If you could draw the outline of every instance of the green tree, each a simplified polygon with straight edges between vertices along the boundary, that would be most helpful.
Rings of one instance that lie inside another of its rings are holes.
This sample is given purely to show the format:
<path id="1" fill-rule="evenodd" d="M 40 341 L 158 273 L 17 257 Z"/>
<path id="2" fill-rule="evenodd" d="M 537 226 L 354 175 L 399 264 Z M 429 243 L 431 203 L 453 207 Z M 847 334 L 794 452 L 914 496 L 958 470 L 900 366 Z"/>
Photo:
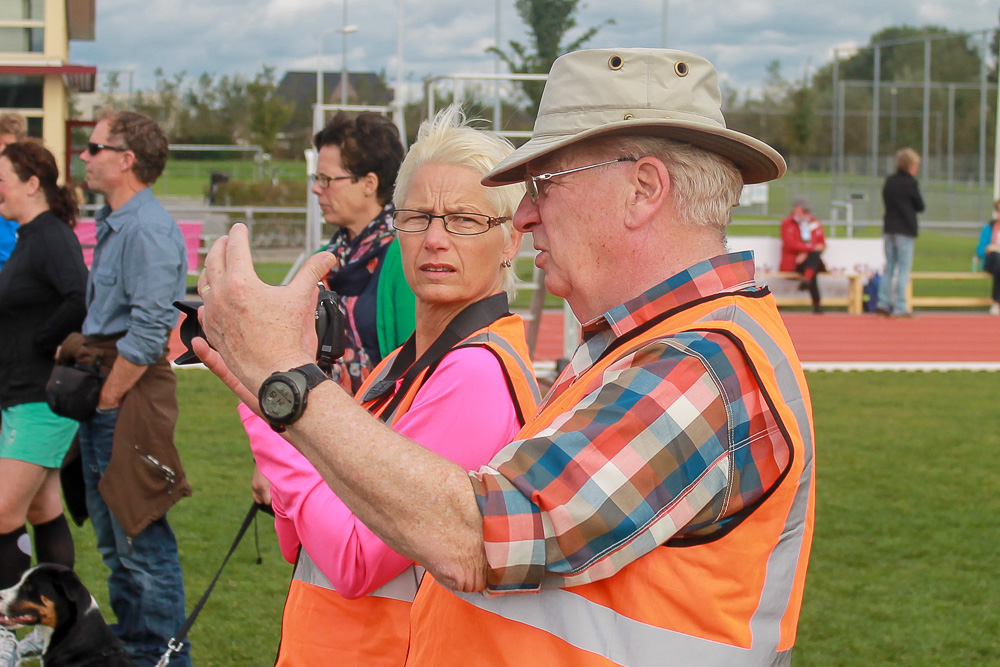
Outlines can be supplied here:
<path id="1" fill-rule="evenodd" d="M 812 153 L 814 136 L 818 127 L 815 92 L 805 80 L 801 86 L 792 90 L 787 97 L 790 108 L 788 112 L 783 118 L 784 133 L 787 138 L 787 149 L 790 154 L 805 157 Z"/>
<path id="2" fill-rule="evenodd" d="M 516 11 L 529 30 L 530 44 L 525 44 L 515 41 L 509 41 L 510 53 L 506 53 L 495 47 L 486 50 L 496 54 L 508 65 L 512 73 L 536 73 L 547 74 L 556 58 L 565 53 L 579 49 L 595 35 L 601 27 L 615 23 L 613 19 L 608 19 L 599 26 L 589 28 L 579 37 L 567 45 L 562 44 L 564 37 L 578 25 L 574 16 L 581 0 L 517 0 L 515 4 Z M 529 113 L 533 118 L 537 113 L 543 87 L 543 82 L 525 81 L 519 85 L 529 100 Z"/>
<path id="3" fill-rule="evenodd" d="M 251 82 L 246 85 L 246 95 L 248 103 L 250 133 L 253 141 L 269 153 L 273 152 L 278 133 L 291 117 L 294 108 L 293 104 L 278 97 L 273 67 L 264 66 Z"/>
<path id="4" fill-rule="evenodd" d="M 880 80 L 885 87 L 880 90 L 880 114 L 885 124 L 880 132 L 880 153 L 891 153 L 902 146 L 909 145 L 924 153 L 938 143 L 931 136 L 931 147 L 922 147 L 922 125 L 923 91 L 925 46 L 922 37 L 936 37 L 931 42 L 930 80 L 934 83 L 979 83 L 982 59 L 979 39 L 938 26 L 913 27 L 904 25 L 885 28 L 872 35 L 868 46 L 839 62 L 838 75 L 840 81 L 871 82 L 875 71 L 875 44 L 880 46 Z M 955 105 L 955 150 L 959 153 L 975 152 L 978 140 L 978 91 L 959 91 Z M 814 79 L 814 91 L 820 107 L 833 108 L 832 76 L 833 64 L 819 68 Z M 870 111 L 873 101 L 871 86 L 845 86 L 844 109 Z M 845 129 L 845 144 L 859 151 L 867 151 L 871 129 L 867 122 L 847 122 Z M 943 118 L 947 113 L 947 90 L 931 89 L 930 104 L 932 113 Z M 889 83 L 919 84 L 915 86 L 897 86 L 894 94 Z"/>

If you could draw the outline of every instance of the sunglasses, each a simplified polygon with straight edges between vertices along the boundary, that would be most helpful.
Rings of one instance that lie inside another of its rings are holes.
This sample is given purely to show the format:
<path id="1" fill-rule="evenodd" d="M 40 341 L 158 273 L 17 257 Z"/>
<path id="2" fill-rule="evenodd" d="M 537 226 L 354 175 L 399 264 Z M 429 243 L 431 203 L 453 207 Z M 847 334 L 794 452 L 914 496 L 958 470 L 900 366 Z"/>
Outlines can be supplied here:
<path id="1" fill-rule="evenodd" d="M 125 152 L 129 150 L 127 147 L 113 146 L 101 144 L 93 142 L 88 142 L 86 149 L 86 152 L 91 156 L 95 156 L 103 150 L 112 150 L 118 152 Z"/>

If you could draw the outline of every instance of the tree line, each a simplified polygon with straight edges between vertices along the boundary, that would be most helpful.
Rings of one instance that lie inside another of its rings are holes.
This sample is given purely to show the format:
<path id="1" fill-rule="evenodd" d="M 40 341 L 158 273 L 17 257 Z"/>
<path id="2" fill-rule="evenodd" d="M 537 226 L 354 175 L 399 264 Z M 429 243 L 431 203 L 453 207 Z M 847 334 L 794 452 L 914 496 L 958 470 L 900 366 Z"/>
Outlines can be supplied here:
<path id="1" fill-rule="evenodd" d="M 997 82 L 995 57 L 999 33 L 994 33 L 989 52 L 985 54 L 981 38 L 935 26 L 885 28 L 872 35 L 867 46 L 838 61 L 838 74 L 844 93 L 844 143 L 849 152 L 864 154 L 870 150 L 874 44 L 894 42 L 881 48 L 880 154 L 886 155 L 907 144 L 921 150 L 923 94 L 924 69 L 924 43 L 916 39 L 932 36 L 930 78 L 935 85 L 930 92 L 932 147 L 945 145 L 942 136 L 953 108 L 953 150 L 958 156 L 978 153 L 981 67 L 986 62 L 990 86 Z M 301 125 L 311 126 L 311 119 L 293 117 L 294 102 L 280 98 L 273 68 L 265 66 L 254 77 L 203 74 L 193 81 L 183 72 L 170 76 L 157 69 L 154 90 L 135 94 L 135 108 L 162 123 L 174 143 L 236 143 L 260 145 L 270 153 L 284 145 L 290 156 L 300 156 L 310 137 Z M 833 61 L 788 79 L 776 59 L 767 65 L 765 85 L 758 92 L 722 85 L 723 109 L 729 125 L 772 144 L 793 163 L 832 154 L 834 99 Z M 528 42 L 509 41 L 506 49 L 490 48 L 515 73 L 547 73 L 556 57 L 566 52 L 582 48 L 613 18 L 581 31 L 576 39 L 567 40 L 577 25 L 575 18 L 581 0 L 516 0 L 515 9 L 527 28 Z M 505 128 L 530 129 L 541 94 L 540 82 L 519 83 L 520 99 L 503 101 Z M 492 103 L 473 94 L 466 104 L 472 117 L 492 118 Z M 413 135 L 426 107 L 421 102 L 406 107 L 406 126 Z M 108 76 L 108 100 L 113 102 L 120 86 L 115 73 Z M 995 116 L 996 92 L 986 94 L 990 123 Z M 995 128 L 989 126 L 988 145 L 992 145 Z M 941 84 L 956 84 L 953 94 Z"/>

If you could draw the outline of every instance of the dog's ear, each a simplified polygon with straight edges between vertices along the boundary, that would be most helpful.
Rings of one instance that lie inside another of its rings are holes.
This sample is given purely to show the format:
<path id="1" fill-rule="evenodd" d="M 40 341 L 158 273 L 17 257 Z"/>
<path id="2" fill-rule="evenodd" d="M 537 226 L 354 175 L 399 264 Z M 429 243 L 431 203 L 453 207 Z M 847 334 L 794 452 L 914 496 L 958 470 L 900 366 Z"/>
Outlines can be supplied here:
<path id="1" fill-rule="evenodd" d="M 53 583 L 58 592 L 60 592 L 64 598 L 72 602 L 75 607 L 80 610 L 85 610 L 89 607 L 91 600 L 91 596 L 74 571 L 68 568 L 62 567 L 57 570 Z"/>

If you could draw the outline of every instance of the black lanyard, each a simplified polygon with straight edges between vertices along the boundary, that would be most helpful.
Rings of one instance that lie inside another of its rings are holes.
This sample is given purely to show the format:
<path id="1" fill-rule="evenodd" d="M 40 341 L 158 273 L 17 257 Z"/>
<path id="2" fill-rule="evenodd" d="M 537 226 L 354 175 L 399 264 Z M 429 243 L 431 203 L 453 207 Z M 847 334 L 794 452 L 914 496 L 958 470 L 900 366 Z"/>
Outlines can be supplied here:
<path id="1" fill-rule="evenodd" d="M 387 374 L 368 389 L 361 400 L 365 403 L 375 400 L 385 400 L 402 376 L 403 382 L 381 412 L 380 419 L 386 423 L 419 375 L 428 368 L 434 369 L 444 356 L 460 342 L 475 332 L 509 314 L 507 293 L 500 293 L 470 304 L 451 320 L 442 333 L 419 359 L 415 361 L 415 334 L 408 339 L 395 358 Z M 380 407 L 376 405 L 369 408 L 372 413 Z"/>

